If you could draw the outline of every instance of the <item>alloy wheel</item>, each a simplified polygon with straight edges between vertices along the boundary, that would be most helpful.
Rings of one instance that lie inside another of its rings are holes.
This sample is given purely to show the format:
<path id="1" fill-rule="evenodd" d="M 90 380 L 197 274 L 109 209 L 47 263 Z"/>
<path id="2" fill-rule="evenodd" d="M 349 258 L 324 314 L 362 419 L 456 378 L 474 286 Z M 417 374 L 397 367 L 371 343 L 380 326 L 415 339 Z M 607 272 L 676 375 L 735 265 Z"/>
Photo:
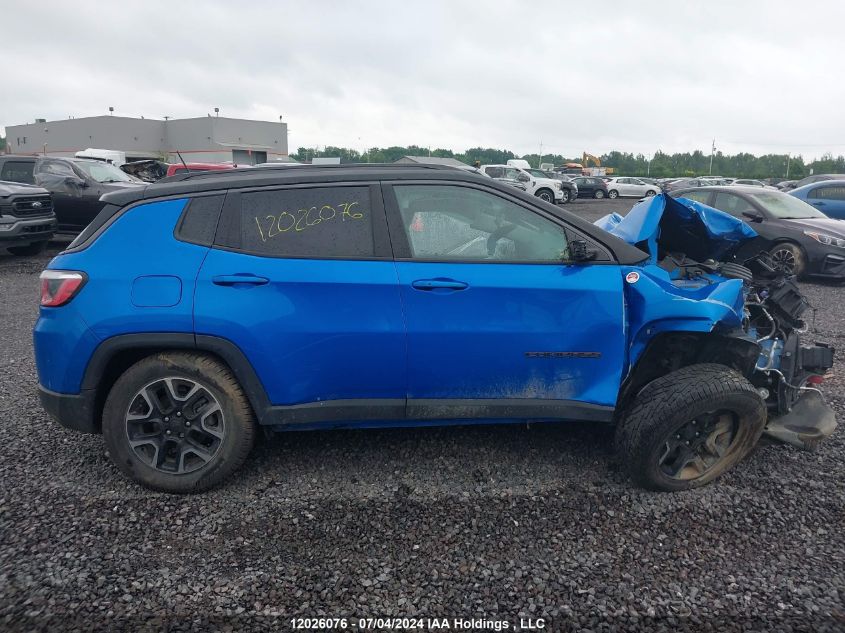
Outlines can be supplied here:
<path id="1" fill-rule="evenodd" d="M 140 389 L 132 398 L 125 417 L 127 439 L 131 450 L 145 464 L 156 470 L 170 474 L 187 474 L 203 467 L 214 458 L 221 446 L 225 435 L 225 420 L 221 405 L 209 389 L 194 380 L 174 376 L 157 380 Z"/>
<path id="2" fill-rule="evenodd" d="M 681 426 L 666 440 L 661 454 L 658 459 L 658 467 L 663 474 L 672 479 L 687 481 L 701 477 L 718 465 L 734 449 L 739 433 L 739 425 L 733 412 L 722 410 L 708 412 L 695 418 Z"/>
<path id="3" fill-rule="evenodd" d="M 795 269 L 796 261 L 795 255 L 791 249 L 785 248 L 780 248 L 771 253 L 771 258 L 777 269 L 788 274 L 792 273 Z"/>

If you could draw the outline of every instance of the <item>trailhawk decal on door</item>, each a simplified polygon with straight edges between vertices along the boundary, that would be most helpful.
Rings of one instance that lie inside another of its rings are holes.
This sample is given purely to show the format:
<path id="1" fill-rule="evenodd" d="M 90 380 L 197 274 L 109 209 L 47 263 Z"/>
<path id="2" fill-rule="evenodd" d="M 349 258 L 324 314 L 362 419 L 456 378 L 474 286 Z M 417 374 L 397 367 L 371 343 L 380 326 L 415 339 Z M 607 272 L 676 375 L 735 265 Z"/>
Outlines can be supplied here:
<path id="1" fill-rule="evenodd" d="M 581 352 L 577 351 L 535 351 L 531 352 L 525 352 L 525 356 L 528 358 L 601 358 L 601 352 L 587 351 Z"/>

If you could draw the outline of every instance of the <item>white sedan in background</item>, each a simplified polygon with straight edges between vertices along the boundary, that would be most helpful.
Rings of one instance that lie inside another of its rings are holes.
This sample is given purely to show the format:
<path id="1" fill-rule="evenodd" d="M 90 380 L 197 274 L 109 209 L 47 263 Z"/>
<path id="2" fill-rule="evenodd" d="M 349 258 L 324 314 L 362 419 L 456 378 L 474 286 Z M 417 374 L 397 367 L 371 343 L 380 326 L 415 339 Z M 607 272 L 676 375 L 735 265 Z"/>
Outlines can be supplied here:
<path id="1" fill-rule="evenodd" d="M 755 186 L 771 190 L 777 190 L 777 187 L 771 186 L 759 180 L 753 179 L 735 179 L 732 184 L 734 185 Z"/>
<path id="2" fill-rule="evenodd" d="M 658 185 L 650 184 L 634 177 L 614 177 L 606 181 L 609 198 L 626 197 L 650 197 L 660 193 L 660 188 Z"/>

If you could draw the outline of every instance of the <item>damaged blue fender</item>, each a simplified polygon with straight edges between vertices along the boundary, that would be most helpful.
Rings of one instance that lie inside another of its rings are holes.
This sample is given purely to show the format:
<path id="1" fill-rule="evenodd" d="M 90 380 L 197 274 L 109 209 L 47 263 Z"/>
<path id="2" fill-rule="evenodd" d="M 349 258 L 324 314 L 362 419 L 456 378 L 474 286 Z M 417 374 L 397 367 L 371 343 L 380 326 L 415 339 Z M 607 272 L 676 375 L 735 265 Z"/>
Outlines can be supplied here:
<path id="1" fill-rule="evenodd" d="M 625 298 L 628 314 L 629 369 L 634 366 L 651 339 L 660 333 L 672 331 L 692 332 L 735 331 L 741 328 L 744 308 L 743 282 L 737 279 L 729 279 L 713 274 L 703 275 L 696 279 L 683 279 L 677 271 L 670 272 L 656 264 L 667 253 L 682 253 L 695 261 L 720 260 L 730 256 L 741 244 L 757 236 L 756 232 L 739 219 L 695 201 L 682 198 L 677 200 L 661 194 L 635 205 L 625 218 L 615 213 L 602 218 L 594 223 L 619 238 L 648 252 L 650 257 L 643 265 L 623 268 Z"/>

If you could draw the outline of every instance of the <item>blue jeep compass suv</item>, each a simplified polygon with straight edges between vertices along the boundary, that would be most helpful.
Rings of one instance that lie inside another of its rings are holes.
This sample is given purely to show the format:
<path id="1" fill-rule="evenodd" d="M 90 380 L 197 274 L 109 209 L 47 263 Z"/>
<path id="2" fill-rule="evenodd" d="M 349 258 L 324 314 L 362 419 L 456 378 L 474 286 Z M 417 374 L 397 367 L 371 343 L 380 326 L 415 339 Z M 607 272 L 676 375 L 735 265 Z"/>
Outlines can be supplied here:
<path id="1" fill-rule="evenodd" d="M 41 307 L 34 335 L 42 405 L 65 426 L 84 432 L 102 432 L 112 460 L 129 476 L 154 489 L 181 493 L 205 489 L 226 478 L 246 459 L 259 426 L 275 430 L 541 420 L 582 420 L 615 424 L 622 461 L 635 481 L 654 490 L 679 490 L 709 482 L 745 456 L 766 427 L 773 435 L 808 447 L 829 433 L 835 421 L 817 386 L 832 363 L 832 348 L 801 343 L 805 302 L 794 284 L 758 259 L 735 261 L 737 248 L 755 237 L 743 222 L 697 203 L 658 196 L 639 205 L 624 219 L 614 215 L 596 226 L 516 189 L 464 171 L 439 166 L 355 165 L 287 167 L 184 175 L 103 197 L 105 209 L 42 274 Z"/>

